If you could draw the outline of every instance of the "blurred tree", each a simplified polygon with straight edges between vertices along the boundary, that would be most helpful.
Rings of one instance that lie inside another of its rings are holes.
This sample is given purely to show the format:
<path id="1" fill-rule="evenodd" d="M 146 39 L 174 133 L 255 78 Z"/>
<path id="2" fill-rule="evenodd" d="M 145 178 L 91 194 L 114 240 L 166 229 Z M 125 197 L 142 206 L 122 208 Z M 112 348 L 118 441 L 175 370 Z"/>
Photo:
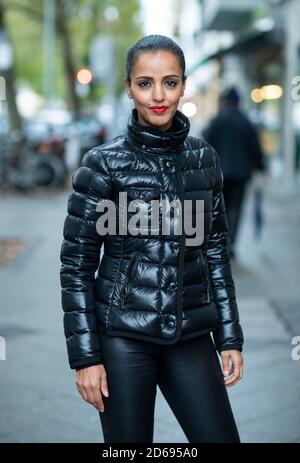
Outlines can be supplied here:
<path id="1" fill-rule="evenodd" d="M 76 69 L 73 56 L 72 49 L 72 39 L 68 27 L 68 17 L 66 7 L 68 0 L 56 0 L 55 3 L 56 19 L 56 28 L 61 40 L 62 46 L 62 50 L 63 60 L 65 64 L 65 68 L 67 80 L 67 84 L 69 101 L 69 106 L 71 110 L 75 115 L 79 114 L 80 110 L 80 100 L 76 93 L 75 82 Z"/>
<path id="2" fill-rule="evenodd" d="M 66 100 L 70 109 L 78 113 L 81 103 L 86 106 L 95 103 L 94 99 L 104 94 L 104 88 L 100 85 L 92 85 L 90 94 L 83 99 L 79 99 L 76 90 L 75 82 L 77 69 L 88 64 L 88 58 L 91 41 L 97 34 L 106 35 L 115 39 L 116 49 L 117 97 L 123 90 L 126 51 L 141 36 L 138 15 L 140 5 L 138 0 L 129 0 L 122 2 L 118 0 L 55 0 L 56 8 L 56 26 L 57 36 L 60 40 L 56 42 L 55 62 L 56 72 L 56 88 L 57 96 Z M 6 11 L 7 24 L 15 50 L 16 70 L 17 78 L 28 82 L 39 94 L 43 93 L 43 49 L 40 45 L 43 40 L 43 0 L 1 0 Z"/>

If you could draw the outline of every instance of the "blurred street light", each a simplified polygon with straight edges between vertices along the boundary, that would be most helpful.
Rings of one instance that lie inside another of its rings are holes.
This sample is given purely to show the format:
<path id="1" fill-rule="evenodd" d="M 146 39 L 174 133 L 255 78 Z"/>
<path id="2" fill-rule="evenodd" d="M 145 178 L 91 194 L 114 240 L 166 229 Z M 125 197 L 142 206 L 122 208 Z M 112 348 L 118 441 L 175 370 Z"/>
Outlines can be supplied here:
<path id="1" fill-rule="evenodd" d="M 82 98 L 86 97 L 89 94 L 90 90 L 90 85 L 88 85 L 92 82 L 93 78 L 93 75 L 91 71 L 87 68 L 82 68 L 80 69 L 79 69 L 76 75 L 76 80 L 75 89 L 78 96 Z"/>
<path id="2" fill-rule="evenodd" d="M 263 97 L 266 100 L 270 100 L 277 99 L 281 97 L 283 93 L 283 90 L 281 86 L 277 85 L 266 85 L 261 88 L 261 89 Z"/>
<path id="3" fill-rule="evenodd" d="M 264 100 L 272 100 L 279 99 L 283 94 L 283 90 L 281 86 L 277 85 L 273 85 L 269 84 L 271 85 L 266 85 L 260 88 L 257 88 L 252 90 L 250 95 L 251 99 L 254 103 L 259 103 L 263 101 Z"/>
<path id="4" fill-rule="evenodd" d="M 262 94 L 261 89 L 257 88 L 255 89 L 253 89 L 250 95 L 251 99 L 254 103 L 259 103 L 263 101 L 263 97 Z"/>
<path id="5" fill-rule="evenodd" d="M 184 114 L 188 117 L 194 117 L 197 112 L 197 106 L 192 102 L 187 102 L 183 104 L 182 109 L 183 114 Z"/>
<path id="6" fill-rule="evenodd" d="M 77 73 L 77 78 L 78 82 L 84 85 L 90 84 L 93 78 L 92 72 L 89 69 L 85 68 L 81 68 Z"/>

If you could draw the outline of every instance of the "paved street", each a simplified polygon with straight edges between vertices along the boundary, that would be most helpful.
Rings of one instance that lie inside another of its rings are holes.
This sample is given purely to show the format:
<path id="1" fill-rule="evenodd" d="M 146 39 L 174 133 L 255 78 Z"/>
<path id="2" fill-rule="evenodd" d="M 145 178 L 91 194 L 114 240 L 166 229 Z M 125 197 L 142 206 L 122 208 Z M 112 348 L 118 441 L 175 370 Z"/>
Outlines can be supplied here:
<path id="1" fill-rule="evenodd" d="M 7 359 L 0 362 L 0 442 L 102 442 L 103 438 L 97 411 L 81 399 L 75 386 L 74 375 L 67 363 L 65 341 L 62 328 L 62 311 L 60 303 L 59 268 L 59 255 L 68 191 L 55 194 L 45 193 L 24 197 L 20 195 L 8 195 L 0 198 L 0 238 L 13 237 L 27 239 L 27 244 L 21 252 L 8 266 L 0 267 L 1 304 L 0 321 L 0 335 L 7 339 Z M 270 181 L 266 185 L 266 194 L 264 199 L 265 223 L 262 239 L 259 243 L 254 241 L 251 218 L 252 208 L 252 197 L 250 188 L 242 222 L 237 261 L 233 263 L 241 320 L 245 336 L 245 369 L 243 381 L 228 390 L 240 433 L 242 442 L 300 442 L 300 361 L 293 360 L 291 354 L 293 336 L 300 336 L 299 234 L 300 210 L 299 191 L 286 191 Z M 158 389 L 157 396 L 154 442 L 188 442 Z"/>

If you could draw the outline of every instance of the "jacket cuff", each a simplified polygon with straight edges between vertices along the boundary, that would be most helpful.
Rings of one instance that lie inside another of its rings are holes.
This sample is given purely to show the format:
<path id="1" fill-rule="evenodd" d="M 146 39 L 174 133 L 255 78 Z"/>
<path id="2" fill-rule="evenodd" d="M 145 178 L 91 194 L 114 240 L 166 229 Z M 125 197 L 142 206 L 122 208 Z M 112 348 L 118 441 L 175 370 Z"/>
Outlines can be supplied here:
<path id="1" fill-rule="evenodd" d="M 103 363 L 102 358 L 99 356 L 95 357 L 86 358 L 76 361 L 69 362 L 70 368 L 73 369 L 79 369 L 94 365 Z"/>

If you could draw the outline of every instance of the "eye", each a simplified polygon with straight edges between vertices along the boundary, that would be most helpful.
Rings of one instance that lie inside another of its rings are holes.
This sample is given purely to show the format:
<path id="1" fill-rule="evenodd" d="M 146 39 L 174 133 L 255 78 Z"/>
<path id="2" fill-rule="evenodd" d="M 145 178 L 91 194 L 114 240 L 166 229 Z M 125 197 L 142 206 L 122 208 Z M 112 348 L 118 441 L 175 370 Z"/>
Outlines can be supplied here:
<path id="1" fill-rule="evenodd" d="M 139 87 L 143 88 L 147 86 L 146 84 L 150 84 L 150 82 L 148 81 L 143 81 L 138 84 L 139 86 Z"/>
<path id="2" fill-rule="evenodd" d="M 178 82 L 174 81 L 170 80 L 172 81 L 167 81 L 166 84 L 168 84 L 169 87 L 174 87 L 178 84 L 176 83 Z"/>

